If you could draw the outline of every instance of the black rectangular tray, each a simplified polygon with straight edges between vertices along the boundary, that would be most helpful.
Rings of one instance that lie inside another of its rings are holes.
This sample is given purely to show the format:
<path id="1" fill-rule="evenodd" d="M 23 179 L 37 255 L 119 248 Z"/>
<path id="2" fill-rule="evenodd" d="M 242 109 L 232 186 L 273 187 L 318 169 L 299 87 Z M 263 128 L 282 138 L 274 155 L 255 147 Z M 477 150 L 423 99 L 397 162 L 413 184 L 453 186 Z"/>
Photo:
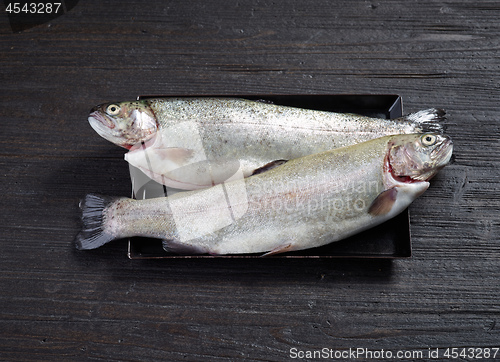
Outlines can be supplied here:
<path id="1" fill-rule="evenodd" d="M 378 226 L 343 240 L 320 247 L 270 256 L 265 258 L 407 258 L 411 257 L 410 215 L 408 209 L 396 217 Z M 402 98 L 397 95 L 250 95 L 236 97 L 241 98 L 268 101 L 275 104 L 320 110 L 347 113 L 355 113 L 368 116 L 391 119 L 402 116 Z M 214 256 L 210 255 L 179 255 L 167 252 L 163 250 L 161 241 L 157 239 L 135 237 L 129 239 L 128 248 L 128 258 L 133 259 L 193 258 L 260 258 L 261 254 L 247 254 Z M 137 99 L 152 98 L 152 96 L 141 96 Z"/>

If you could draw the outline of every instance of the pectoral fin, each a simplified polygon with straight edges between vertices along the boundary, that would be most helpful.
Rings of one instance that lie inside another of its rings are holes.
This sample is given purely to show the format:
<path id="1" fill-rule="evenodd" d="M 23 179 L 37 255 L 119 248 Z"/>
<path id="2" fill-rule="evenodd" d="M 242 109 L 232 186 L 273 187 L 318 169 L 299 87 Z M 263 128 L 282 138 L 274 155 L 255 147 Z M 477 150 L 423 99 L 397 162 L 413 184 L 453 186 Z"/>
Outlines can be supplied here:
<path id="1" fill-rule="evenodd" d="M 262 255 L 262 257 L 265 257 L 274 255 L 287 252 L 292 251 L 294 250 L 292 242 L 287 244 L 283 244 Z"/>
<path id="2" fill-rule="evenodd" d="M 397 187 L 393 187 L 393 188 L 386 190 L 379 194 L 375 200 L 372 203 L 368 210 L 368 213 L 374 216 L 380 216 L 385 215 L 390 212 L 397 198 L 397 194 L 398 192 Z"/>

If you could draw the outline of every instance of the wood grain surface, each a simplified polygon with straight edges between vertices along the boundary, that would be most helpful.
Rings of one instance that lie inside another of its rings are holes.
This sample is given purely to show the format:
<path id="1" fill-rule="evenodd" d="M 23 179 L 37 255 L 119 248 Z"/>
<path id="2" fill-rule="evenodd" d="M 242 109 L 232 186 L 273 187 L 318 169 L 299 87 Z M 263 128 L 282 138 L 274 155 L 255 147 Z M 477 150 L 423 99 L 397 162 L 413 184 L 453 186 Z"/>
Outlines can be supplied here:
<path id="1" fill-rule="evenodd" d="M 5 361 L 76 360 L 261 360 L 282 361 L 293 357 L 291 352 L 366 348 L 373 351 L 423 351 L 425 361 L 429 348 L 444 353 L 447 347 L 470 348 L 500 347 L 500 113 L 500 3 L 496 1 L 207 1 L 88 1 L 81 1 L 61 17 L 15 34 L 11 29 L 3 7 L 0 17 L 0 186 L 0 359 Z M 89 192 L 117 195 L 130 195 L 128 168 L 122 150 L 99 137 L 87 124 L 88 111 L 96 104 L 112 100 L 130 100 L 141 94 L 183 95 L 222 94 L 401 94 L 406 113 L 430 107 L 442 107 L 448 111 L 448 134 L 454 139 L 456 160 L 433 180 L 431 188 L 411 206 L 413 257 L 407 260 L 181 260 L 133 261 L 126 259 L 126 242 L 118 241 L 91 252 L 75 251 L 72 241 L 79 228 L 78 200 Z"/>

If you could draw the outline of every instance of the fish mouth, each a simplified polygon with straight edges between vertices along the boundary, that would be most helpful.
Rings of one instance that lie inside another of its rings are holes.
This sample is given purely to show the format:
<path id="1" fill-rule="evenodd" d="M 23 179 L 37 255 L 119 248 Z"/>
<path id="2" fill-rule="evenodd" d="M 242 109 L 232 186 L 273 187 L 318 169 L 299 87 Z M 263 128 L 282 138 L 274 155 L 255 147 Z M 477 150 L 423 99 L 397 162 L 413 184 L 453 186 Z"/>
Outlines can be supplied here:
<path id="1" fill-rule="evenodd" d="M 392 178 L 395 183 L 399 183 L 408 184 L 424 182 L 428 181 L 428 179 L 422 179 L 424 180 L 413 178 L 410 176 L 406 176 L 396 175 L 388 159 L 386 164 L 386 166 L 385 164 L 386 169 Z"/>
<path id="2" fill-rule="evenodd" d="M 431 153 L 430 157 L 434 160 L 438 160 L 438 164 L 443 166 L 441 167 L 443 167 L 450 162 L 452 156 L 453 148 L 453 144 L 452 140 L 448 138 L 443 141 L 442 144 L 435 148 Z"/>
<path id="3" fill-rule="evenodd" d="M 110 128 L 106 125 L 98 118 L 94 117 L 92 115 L 88 117 L 88 121 L 91 127 L 102 137 L 106 139 L 110 140 L 111 134 Z"/>
<path id="4" fill-rule="evenodd" d="M 424 181 L 428 181 L 432 178 L 443 168 L 450 163 L 452 157 L 453 149 L 453 142 L 448 138 L 442 142 L 442 144 L 437 147 L 432 151 L 430 156 L 432 160 L 435 160 L 436 164 L 433 170 L 428 173 L 429 176 Z"/>
<path id="5" fill-rule="evenodd" d="M 114 122 L 107 117 L 103 115 L 98 111 L 95 111 L 89 114 L 88 121 L 92 124 L 96 124 L 98 123 L 105 127 L 110 128 L 108 129 L 112 129 L 116 128 Z"/>
<path id="6" fill-rule="evenodd" d="M 102 136 L 102 137 L 109 132 L 109 128 L 105 126 L 96 118 L 92 116 L 88 116 L 88 121 L 90 125 L 98 134 Z"/>
<path id="7" fill-rule="evenodd" d="M 110 120 L 103 116 L 98 112 L 94 112 L 89 115 L 88 120 L 90 125 L 100 136 L 109 141 L 117 145 L 128 149 L 131 145 L 126 144 L 116 128 L 114 123 Z"/>

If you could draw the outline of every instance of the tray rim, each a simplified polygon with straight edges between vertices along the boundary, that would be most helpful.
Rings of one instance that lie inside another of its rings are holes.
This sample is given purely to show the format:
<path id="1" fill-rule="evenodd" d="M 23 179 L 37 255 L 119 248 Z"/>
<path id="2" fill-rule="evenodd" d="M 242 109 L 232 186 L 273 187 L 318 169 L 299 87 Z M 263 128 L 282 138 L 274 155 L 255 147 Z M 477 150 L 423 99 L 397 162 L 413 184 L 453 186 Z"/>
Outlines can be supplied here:
<path id="1" fill-rule="evenodd" d="M 250 254 L 212 255 L 179 255 L 168 253 L 156 255 L 142 255 L 134 249 L 133 238 L 128 238 L 127 257 L 132 260 L 184 259 L 269 259 L 273 258 L 282 259 L 387 259 L 391 260 L 396 259 L 407 259 L 412 257 L 411 226 L 409 208 L 402 212 L 407 215 L 404 219 L 408 221 L 408 235 L 407 244 L 404 252 L 396 252 L 393 254 L 354 254 L 344 255 L 340 254 L 336 255 L 291 255 L 286 253 L 263 257 L 262 255 Z M 216 98 L 220 97 L 225 98 L 262 99 L 281 97 L 288 98 L 305 97 L 318 98 L 343 97 L 356 98 L 358 97 L 393 98 L 392 102 L 386 112 L 388 115 L 388 119 L 396 118 L 403 115 L 403 100 L 401 96 L 397 94 L 372 94 L 368 93 L 364 94 L 281 94 L 272 93 L 268 94 L 236 94 L 228 95 L 216 94 L 162 95 L 141 95 L 137 97 L 137 100 L 156 98 Z"/>

